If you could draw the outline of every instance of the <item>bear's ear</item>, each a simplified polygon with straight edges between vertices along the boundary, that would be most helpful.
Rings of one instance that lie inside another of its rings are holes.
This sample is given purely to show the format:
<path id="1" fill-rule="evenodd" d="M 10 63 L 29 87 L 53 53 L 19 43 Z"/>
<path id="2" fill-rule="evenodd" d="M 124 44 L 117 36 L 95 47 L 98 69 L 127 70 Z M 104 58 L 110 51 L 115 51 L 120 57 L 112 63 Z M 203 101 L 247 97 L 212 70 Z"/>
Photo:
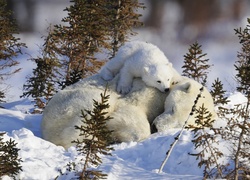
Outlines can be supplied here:
<path id="1" fill-rule="evenodd" d="M 150 69 L 149 67 L 144 67 L 144 69 L 143 69 L 145 73 L 149 73 Z"/>
<path id="2" fill-rule="evenodd" d="M 170 62 L 166 64 L 170 67 L 172 67 L 172 63 L 171 64 Z"/>
<path id="3" fill-rule="evenodd" d="M 143 69 L 146 75 L 147 74 L 154 74 L 156 70 L 155 66 L 147 66 L 143 68 Z"/>
<path id="4" fill-rule="evenodd" d="M 182 90 L 187 93 L 190 92 L 191 87 L 191 83 L 189 82 L 186 83 L 182 85 Z"/>

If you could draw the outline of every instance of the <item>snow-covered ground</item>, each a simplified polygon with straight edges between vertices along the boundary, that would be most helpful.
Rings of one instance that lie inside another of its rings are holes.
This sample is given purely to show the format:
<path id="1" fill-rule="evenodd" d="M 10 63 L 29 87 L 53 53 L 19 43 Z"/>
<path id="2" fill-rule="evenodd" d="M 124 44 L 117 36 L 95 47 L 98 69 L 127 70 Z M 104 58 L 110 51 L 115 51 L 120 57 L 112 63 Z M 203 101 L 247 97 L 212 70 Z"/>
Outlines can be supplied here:
<path id="1" fill-rule="evenodd" d="M 74 174 L 70 174 L 61 176 L 59 172 L 65 172 L 68 163 L 72 161 L 79 161 L 80 158 L 74 146 L 66 150 L 49 142 L 42 139 L 40 127 L 42 116 L 29 113 L 34 107 L 30 98 L 20 99 L 19 96 L 22 95 L 22 87 L 25 81 L 25 77 L 31 74 L 34 65 L 31 61 L 27 61 L 28 57 L 38 55 L 38 47 L 44 43 L 40 37 L 47 33 L 41 32 L 36 34 L 22 34 L 18 36 L 29 46 L 24 55 L 18 57 L 21 67 L 23 68 L 21 73 L 16 74 L 7 81 L 12 87 L 8 90 L 6 100 L 9 103 L 0 104 L 5 108 L 0 108 L 0 131 L 8 132 L 4 137 L 5 140 L 12 138 L 17 142 L 17 147 L 20 149 L 19 154 L 23 161 L 22 166 L 23 171 L 19 174 L 17 179 L 28 180 L 47 180 L 57 178 L 61 180 L 74 178 Z M 103 157 L 103 164 L 97 168 L 108 174 L 108 180 L 133 179 L 193 179 L 202 179 L 203 169 L 198 168 L 198 163 L 193 156 L 187 154 L 195 152 L 192 142 L 192 133 L 186 130 L 177 145 L 174 149 L 169 160 L 162 171 L 159 175 L 158 171 L 168 149 L 174 138 L 180 129 L 173 129 L 165 133 L 152 134 L 149 138 L 141 142 L 133 142 L 114 145 L 115 150 L 111 152 L 113 156 Z M 214 27 L 211 31 L 221 32 L 218 36 L 223 36 L 227 30 L 227 38 L 223 39 L 216 37 L 209 38 L 200 42 L 202 46 L 203 52 L 208 53 L 208 57 L 213 66 L 209 75 L 209 81 L 210 85 L 218 76 L 221 79 L 225 86 L 231 101 L 228 106 L 232 107 L 235 104 L 242 103 L 246 100 L 243 95 L 235 91 L 235 81 L 232 79 L 235 73 L 233 65 L 240 47 L 237 38 L 234 34 L 233 28 L 245 27 L 246 17 L 242 21 L 237 23 L 231 22 Z M 161 32 L 157 32 L 146 29 L 138 30 L 138 35 L 131 39 L 147 41 L 156 45 L 163 50 L 176 69 L 180 72 L 183 64 L 183 55 L 188 52 L 188 45 L 178 42 L 178 34 L 168 21 L 166 26 Z M 223 152 L 228 152 L 225 143 L 221 148 Z M 223 125 L 223 122 L 217 122 L 218 126 Z M 43 7 L 39 11 L 49 10 Z M 173 13 L 170 7 L 169 13 Z M 48 13 L 42 13 L 47 17 Z M 36 22 L 41 25 L 40 20 Z M 9 179 L 7 176 L 2 179 Z M 222 159 L 222 161 L 227 161 L 227 159 Z"/>
<path id="2" fill-rule="evenodd" d="M 103 157 L 103 164 L 97 168 L 107 174 L 109 180 L 128 179 L 176 179 L 202 179 L 203 168 L 198 168 L 198 162 L 195 157 L 187 154 L 195 152 L 192 141 L 193 136 L 190 131 L 185 130 L 178 143 L 175 147 L 167 163 L 163 168 L 163 172 L 159 174 L 158 171 L 167 151 L 180 129 L 172 129 L 165 133 L 159 133 L 153 134 L 147 139 L 141 142 L 133 142 L 117 144 L 113 146 L 115 150 L 111 152 L 112 156 Z M 0 132 L 4 131 L 8 133 L 4 136 L 4 140 L 11 138 L 17 142 L 17 147 L 20 149 L 19 154 L 23 161 L 21 165 L 23 170 L 19 174 L 17 179 L 28 180 L 44 180 L 55 179 L 58 175 L 60 180 L 70 179 L 74 177 L 74 173 L 70 173 L 62 175 L 59 172 L 65 172 L 68 163 L 73 161 L 78 162 L 80 158 L 85 158 L 79 156 L 73 144 L 70 148 L 65 150 L 63 147 L 57 146 L 41 138 L 41 133 L 40 126 L 42 115 L 29 114 L 33 107 L 33 103 L 28 99 L 24 99 L 15 102 L 2 104 L 5 108 L 0 110 Z M 244 103 L 246 100 L 242 94 L 236 92 L 229 95 L 230 102 L 227 106 L 231 107 L 235 104 Z M 225 154 L 229 151 L 227 144 L 221 144 L 220 150 Z M 215 126 L 223 126 L 223 122 L 218 121 Z M 79 164 L 76 169 L 80 170 L 81 166 Z M 228 161 L 224 157 L 221 161 Z M 2 179 L 9 179 L 8 176 Z"/>
<path id="3" fill-rule="evenodd" d="M 97 168 L 108 174 L 108 179 L 112 180 L 121 179 L 196 179 L 202 179 L 203 168 L 198 168 L 198 163 L 193 156 L 188 155 L 188 153 L 193 153 L 192 134 L 190 131 L 185 131 L 178 144 L 174 149 L 168 162 L 165 166 L 162 173 L 157 173 L 164 158 L 166 152 L 169 148 L 179 130 L 180 129 L 173 129 L 163 134 L 153 134 L 147 139 L 141 142 L 133 142 L 114 145 L 115 150 L 112 152 L 112 156 L 107 157 L 103 157 L 103 164 Z M 4 139 L 13 138 L 17 143 L 17 147 L 20 149 L 19 154 L 23 161 L 22 166 L 23 171 L 19 174 L 18 179 L 28 180 L 27 179 L 47 180 L 57 178 L 62 180 L 74 178 L 74 174 L 70 174 L 61 176 L 59 171 L 64 172 L 69 162 L 79 159 L 77 152 L 74 146 L 66 150 L 49 142 L 42 139 L 41 134 L 40 126 L 42 115 L 38 115 L 30 114 L 33 104 L 30 99 L 20 99 L 16 98 L 13 102 L 2 104 L 5 108 L 0 110 L 0 131 L 8 132 Z M 231 106 L 236 103 L 239 103 L 245 100 L 243 96 L 239 93 L 234 93 L 230 95 L 231 99 Z M 22 86 L 22 81 L 20 81 L 20 77 L 11 83 Z M 25 62 L 21 64 L 25 69 L 25 65 L 31 67 L 30 62 L 23 61 Z M 227 152 L 226 146 L 222 146 L 222 151 Z M 21 93 L 21 88 L 19 88 L 19 92 Z M 22 80 L 25 76 L 21 76 Z M 3 178 L 8 180 L 8 177 Z"/>
<path id="4" fill-rule="evenodd" d="M 103 157 L 103 164 L 97 168 L 107 174 L 109 180 L 128 179 L 176 179 L 187 179 L 189 180 L 202 179 L 203 169 L 198 167 L 198 162 L 194 156 L 188 154 L 197 152 L 196 151 L 192 142 L 193 134 L 186 129 L 175 147 L 167 163 L 164 167 L 162 173 L 157 173 L 164 158 L 180 129 L 171 129 L 164 133 L 159 133 L 153 134 L 148 138 L 140 142 L 133 142 L 117 144 L 113 146 L 115 150 L 111 152 L 112 156 Z M 15 140 L 19 149 L 19 155 L 22 160 L 22 170 L 16 179 L 29 180 L 43 180 L 58 179 L 63 180 L 75 178 L 74 172 L 66 172 L 67 164 L 74 161 L 77 163 L 76 170 L 80 171 L 82 166 L 80 159 L 85 158 L 78 155 L 77 151 L 73 144 L 69 149 L 65 149 L 42 139 L 40 126 L 43 115 L 31 114 L 34 107 L 34 102 L 28 98 L 21 99 L 17 96 L 12 100 L 7 103 L 1 104 L 4 108 L 0 108 L 0 132 L 4 131 L 8 133 L 4 136 L 5 141 L 10 138 Z M 24 70 L 22 73 L 11 78 L 11 82 L 14 90 L 10 91 L 15 95 L 22 92 L 21 88 L 17 89 L 25 80 L 25 73 L 31 73 L 33 64 L 22 57 L 21 65 Z M 228 91 L 228 95 L 230 100 L 229 107 L 233 107 L 234 104 L 244 103 L 246 100 L 244 96 L 238 92 Z M 220 149 L 226 155 L 229 151 L 229 144 L 221 142 Z M 217 121 L 215 126 L 224 126 L 225 122 L 221 121 Z M 228 161 L 227 156 L 219 160 L 224 163 Z M 36 38 L 31 37 L 29 43 L 41 41 L 35 41 Z M 29 52 L 36 54 L 35 49 Z M 8 177 L 3 177 L 4 180 L 10 179 Z M 14 98 L 8 94 L 9 99 Z M 222 71 L 216 72 L 220 75 Z M 216 52 L 216 48 L 212 51 Z"/>

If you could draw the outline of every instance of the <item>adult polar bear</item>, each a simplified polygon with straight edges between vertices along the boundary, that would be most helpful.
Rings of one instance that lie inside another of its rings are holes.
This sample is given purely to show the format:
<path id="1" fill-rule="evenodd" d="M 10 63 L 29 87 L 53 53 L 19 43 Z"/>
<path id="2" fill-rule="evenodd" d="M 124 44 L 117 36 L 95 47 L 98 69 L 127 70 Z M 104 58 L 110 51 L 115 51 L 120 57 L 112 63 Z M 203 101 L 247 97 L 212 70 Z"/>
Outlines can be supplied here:
<path id="1" fill-rule="evenodd" d="M 154 124 L 158 132 L 167 131 L 172 128 L 178 128 L 182 127 L 192 108 L 194 101 L 199 93 L 201 85 L 195 81 L 185 77 L 180 77 L 179 82 L 171 87 L 169 93 L 161 93 L 158 89 L 146 86 L 144 82 L 139 78 L 134 79 L 131 91 L 125 95 L 121 95 L 116 92 L 116 85 L 119 75 L 109 82 L 109 88 L 108 93 L 110 96 L 109 102 L 110 106 L 108 110 L 108 115 L 114 118 L 107 122 L 108 129 L 113 130 L 112 138 L 114 142 L 118 142 L 139 141 L 149 137 L 151 133 L 150 126 Z M 73 127 L 82 125 L 80 116 L 83 109 L 91 110 L 93 107 L 93 99 L 100 101 L 100 94 L 104 92 L 107 82 L 101 78 L 99 74 L 97 74 L 68 87 L 54 95 L 44 110 L 42 122 L 42 135 L 44 139 L 67 148 L 73 145 L 71 141 L 79 138 L 79 132 Z M 217 116 L 214 111 L 213 100 L 207 89 L 205 88 L 197 104 L 197 108 L 203 104 L 212 114 L 212 118 Z M 189 120 L 189 124 L 193 124 L 195 119 L 193 114 Z M 165 104 L 165 111 L 164 108 L 164 102 Z"/>
<path id="2" fill-rule="evenodd" d="M 144 42 L 138 41 L 134 41 L 127 43 L 119 49 L 116 56 L 104 65 L 100 71 L 100 74 L 103 79 L 108 81 L 113 79 L 118 72 L 120 72 L 120 78 L 117 85 L 117 92 L 123 94 L 127 94 L 130 90 L 132 86 L 132 82 L 135 77 L 140 77 L 148 86 L 156 88 L 163 92 L 167 92 L 170 87 L 172 78 L 177 72 L 172 68 L 172 64 L 168 60 L 164 54 L 159 48 L 152 44 Z"/>
<path id="3" fill-rule="evenodd" d="M 146 138 L 151 134 L 150 125 L 156 117 L 164 111 L 164 101 L 167 95 L 154 88 L 146 86 L 144 82 L 140 78 L 134 79 L 132 88 L 130 92 L 124 96 L 117 93 L 116 90 L 116 85 L 119 78 L 119 75 L 109 82 L 108 91 L 107 93 L 110 95 L 109 103 L 110 107 L 108 110 L 108 115 L 112 117 L 107 123 L 107 127 L 113 131 L 112 137 L 114 142 L 140 141 Z M 43 138 L 57 145 L 60 145 L 67 148 L 73 145 L 72 140 L 80 139 L 79 131 L 75 129 L 75 125 L 81 126 L 82 124 L 80 116 L 83 109 L 92 110 L 93 106 L 93 99 L 100 101 L 100 94 L 104 92 L 107 82 L 101 78 L 99 74 L 86 78 L 81 81 L 62 90 L 55 94 L 46 107 L 43 113 L 43 117 L 41 127 Z"/>

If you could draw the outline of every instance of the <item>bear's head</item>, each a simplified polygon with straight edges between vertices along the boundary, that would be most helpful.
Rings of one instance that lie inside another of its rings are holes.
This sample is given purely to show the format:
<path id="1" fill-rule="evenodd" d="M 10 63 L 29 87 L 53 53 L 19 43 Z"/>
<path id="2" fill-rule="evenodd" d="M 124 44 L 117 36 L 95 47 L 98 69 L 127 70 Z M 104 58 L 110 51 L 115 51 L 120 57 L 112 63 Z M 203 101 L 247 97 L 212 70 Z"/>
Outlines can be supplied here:
<path id="1" fill-rule="evenodd" d="M 142 80 L 144 81 L 146 85 L 157 88 L 158 89 L 162 92 L 168 92 L 170 88 L 172 80 L 172 79 L 174 75 L 172 68 L 173 68 L 171 63 L 166 63 L 168 64 L 152 65 L 151 65 L 144 67 L 144 75 L 142 76 Z"/>

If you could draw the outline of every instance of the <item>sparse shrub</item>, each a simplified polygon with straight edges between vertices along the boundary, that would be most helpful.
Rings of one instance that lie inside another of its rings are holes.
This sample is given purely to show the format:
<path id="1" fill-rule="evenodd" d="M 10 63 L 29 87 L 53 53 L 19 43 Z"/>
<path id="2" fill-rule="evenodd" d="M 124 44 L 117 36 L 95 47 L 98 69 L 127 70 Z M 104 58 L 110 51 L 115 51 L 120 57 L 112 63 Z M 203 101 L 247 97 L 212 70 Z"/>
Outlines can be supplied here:
<path id="1" fill-rule="evenodd" d="M 235 107 L 231 109 L 227 109 L 225 119 L 227 120 L 227 124 L 223 132 L 223 139 L 227 141 L 229 145 L 230 153 L 229 158 L 230 156 L 231 161 L 230 162 L 231 169 L 229 169 L 225 177 L 228 179 L 244 179 L 248 177 L 249 177 L 250 173 L 249 159 L 250 155 L 250 141 L 249 139 L 250 135 L 249 126 L 250 128 L 249 121 L 249 109 L 248 105 L 247 105 L 237 104 L 239 105 L 235 105 Z"/>
<path id="2" fill-rule="evenodd" d="M 12 68 L 15 67 L 20 63 L 14 59 L 20 54 L 22 54 L 22 48 L 26 47 L 25 44 L 20 42 L 20 39 L 15 37 L 14 34 L 18 34 L 16 22 L 11 17 L 12 12 L 8 11 L 6 8 L 7 5 L 6 0 L 0 0 L 0 84 L 3 84 L 4 79 L 5 80 L 12 75 L 20 71 L 22 69 L 18 68 Z M 0 103 L 5 97 L 5 92 L 1 90 L 0 93 Z"/>
<path id="3" fill-rule="evenodd" d="M 190 127 L 195 129 L 195 139 L 192 141 L 195 143 L 195 147 L 202 147 L 202 150 L 198 154 L 194 154 L 200 161 L 199 166 L 204 165 L 205 167 L 204 174 L 204 178 L 212 178 L 241 179 L 248 179 L 250 175 L 249 156 L 250 158 L 250 121 L 249 117 L 250 113 L 249 111 L 250 99 L 250 32 L 250 19 L 248 19 L 248 23 L 249 23 L 245 29 L 240 28 L 235 30 L 235 31 L 239 38 L 242 48 L 240 52 L 238 52 L 238 59 L 234 65 L 237 72 L 235 78 L 238 84 L 237 90 L 246 96 L 247 101 L 242 104 L 236 104 L 233 108 L 228 108 L 221 106 L 228 102 L 227 98 L 224 95 L 225 91 L 223 90 L 223 86 L 219 80 L 217 79 L 213 85 L 213 89 L 211 92 L 217 105 L 220 104 L 218 116 L 228 123 L 224 128 L 217 129 L 211 126 L 207 126 L 207 124 L 201 124 L 197 127 Z M 221 137 L 228 144 L 230 151 L 228 164 L 219 164 L 218 159 L 223 156 L 225 157 L 221 151 L 215 146 Z M 200 123 L 203 118 L 201 116 L 197 118 L 196 123 Z M 210 129 L 210 131 L 205 131 L 206 127 Z M 214 166 L 214 170 L 210 168 Z"/>
<path id="4" fill-rule="evenodd" d="M 33 75 L 28 77 L 27 81 L 23 87 L 24 91 L 22 97 L 27 97 L 32 96 L 37 102 L 41 102 L 40 100 L 45 99 L 44 108 L 53 94 L 55 94 L 59 89 L 63 89 L 68 86 L 77 82 L 81 79 L 89 76 L 95 74 L 108 58 L 108 56 L 114 56 L 119 47 L 127 40 L 129 36 L 135 34 L 132 28 L 140 26 L 143 24 L 139 21 L 140 14 L 136 13 L 137 9 L 145 7 L 137 1 L 122 1 L 111 0 L 105 1 L 99 0 L 95 1 L 81 0 L 71 0 L 71 5 L 64 10 L 68 13 L 68 16 L 62 19 L 62 24 L 55 25 L 49 28 L 48 36 L 44 38 L 45 43 L 41 49 L 41 56 L 30 59 L 35 62 L 37 66 L 33 71 Z M 98 60 L 96 56 L 104 58 Z"/>
<path id="5" fill-rule="evenodd" d="M 214 82 L 213 84 L 212 82 L 212 90 L 210 92 L 213 98 L 215 106 L 217 106 L 218 109 L 217 112 L 218 117 L 224 118 L 228 113 L 228 109 L 223 105 L 225 105 L 229 102 L 228 98 L 225 96 L 225 92 L 227 92 L 223 89 L 223 85 L 219 79 L 218 77 Z"/>
<path id="6" fill-rule="evenodd" d="M 17 175 L 22 169 L 21 165 L 20 163 L 22 162 L 21 158 L 18 157 L 18 153 L 19 149 L 16 147 L 17 143 L 15 143 L 15 141 L 11 139 L 8 141 L 4 142 L 2 136 L 5 134 L 0 132 L 0 177 L 7 175 L 14 178 L 15 180 L 15 175 Z"/>
<path id="7" fill-rule="evenodd" d="M 108 100 L 110 96 L 106 94 L 107 90 L 105 90 L 104 94 L 101 94 L 101 103 L 94 100 L 94 107 L 92 111 L 88 110 L 82 111 L 81 114 L 82 121 L 82 125 L 74 127 L 81 132 L 79 134 L 79 139 L 73 141 L 72 143 L 75 143 L 78 151 L 80 155 L 84 155 L 85 158 L 82 171 L 80 174 L 80 179 L 99 179 L 105 178 L 106 174 L 105 174 L 100 171 L 94 169 L 90 169 L 91 165 L 96 167 L 99 166 L 102 162 L 100 155 L 112 155 L 108 152 L 114 149 L 109 147 L 111 140 L 111 135 L 112 131 L 108 130 L 106 123 L 112 117 L 106 116 L 107 112 L 105 110 L 109 108 Z"/>
<path id="8" fill-rule="evenodd" d="M 202 106 L 195 110 L 197 115 L 196 120 L 194 125 L 188 125 L 187 128 L 191 130 L 194 134 L 194 138 L 192 141 L 195 147 L 199 152 L 195 153 L 190 153 L 190 155 L 195 156 L 197 160 L 199 160 L 198 166 L 201 167 L 199 168 L 204 167 L 204 170 L 203 175 L 205 179 L 208 178 L 222 178 L 223 176 L 223 171 L 222 167 L 224 167 L 218 162 L 219 158 L 223 157 L 224 154 L 219 150 L 218 146 L 221 140 L 220 129 L 214 128 L 213 125 L 214 119 L 211 119 L 212 115 L 203 104 Z"/>
<path id="9" fill-rule="evenodd" d="M 56 85 L 58 84 L 57 75 L 60 65 L 57 58 L 52 54 L 48 54 L 45 49 L 50 48 L 45 43 L 44 48 L 46 48 L 41 50 L 41 56 L 38 56 L 34 58 L 29 59 L 34 62 L 35 62 L 36 66 L 33 70 L 33 74 L 27 77 L 27 81 L 26 82 L 23 86 L 23 95 L 20 97 L 30 97 L 34 98 L 36 110 L 35 108 L 34 113 L 42 113 L 44 108 L 52 97 L 57 91 L 57 89 L 58 89 Z M 46 43 L 50 36 L 51 29 L 50 31 L 49 29 L 49 35 L 44 39 Z"/>
<path id="10" fill-rule="evenodd" d="M 183 70 L 183 76 L 186 76 L 195 80 L 203 85 L 207 85 L 206 84 L 208 69 L 212 66 L 208 64 L 209 59 L 204 59 L 204 58 L 207 54 L 202 52 L 201 45 L 199 45 L 197 41 L 193 44 L 189 46 L 191 47 L 187 50 L 190 51 L 185 55 L 184 56 L 184 65 L 182 66 Z"/>
<path id="11" fill-rule="evenodd" d="M 210 92 L 213 98 L 214 102 L 215 105 L 219 105 L 217 104 L 223 105 L 228 103 L 229 101 L 225 95 L 225 91 L 226 92 L 223 88 L 223 85 L 219 79 L 218 77 L 214 82 L 213 84 L 212 82 L 212 90 Z"/>
<path id="12" fill-rule="evenodd" d="M 3 103 L 4 102 L 3 98 L 4 100 L 5 96 L 4 92 L 0 90 L 0 103 Z"/>
<path id="13" fill-rule="evenodd" d="M 250 97 L 250 18 L 248 18 L 248 24 L 245 29 L 240 28 L 235 30 L 236 36 L 237 34 L 240 41 L 241 47 L 241 51 L 237 54 L 238 59 L 235 64 L 234 66 L 235 66 L 237 73 L 235 77 L 238 84 L 237 90 L 245 95 L 249 101 Z"/>
<path id="14" fill-rule="evenodd" d="M 110 52 L 111 58 L 115 56 L 120 46 L 124 44 L 128 39 L 130 35 L 134 35 L 136 34 L 133 30 L 133 28 L 140 27 L 144 24 L 140 21 L 139 20 L 139 16 L 140 18 L 141 14 L 137 13 L 138 9 L 144 9 L 145 7 L 143 3 L 142 2 L 138 2 L 138 0 L 110 0 L 108 1 L 109 5 L 108 14 L 109 14 L 107 20 L 108 21 L 110 25 L 109 30 L 110 28 L 109 34 L 110 32 L 110 45 L 111 43 Z"/>
<path id="15" fill-rule="evenodd" d="M 247 101 L 243 104 L 234 105 L 236 106 L 232 109 L 228 109 L 226 113 L 231 115 L 226 117 L 225 117 L 227 121 L 227 125 L 225 129 L 224 135 L 224 139 L 228 140 L 230 143 L 232 164 L 234 168 L 229 171 L 226 177 L 228 179 L 245 179 L 249 178 L 250 174 L 249 158 L 250 156 L 250 119 L 249 117 L 250 113 L 249 109 L 250 103 L 250 18 L 248 18 L 248 24 L 245 29 L 240 28 L 234 30 L 238 36 L 241 46 L 242 44 L 241 50 L 238 54 L 238 59 L 235 64 L 235 67 L 237 72 L 235 78 L 238 84 L 237 90 L 246 96 Z"/>

